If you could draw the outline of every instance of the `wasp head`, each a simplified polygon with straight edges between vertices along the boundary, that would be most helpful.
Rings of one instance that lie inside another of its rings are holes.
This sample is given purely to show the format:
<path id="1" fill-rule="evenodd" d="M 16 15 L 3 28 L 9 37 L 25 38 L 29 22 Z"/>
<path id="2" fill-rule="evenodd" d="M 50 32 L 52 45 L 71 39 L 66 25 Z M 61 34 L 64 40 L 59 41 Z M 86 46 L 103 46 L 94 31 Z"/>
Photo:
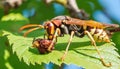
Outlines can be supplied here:
<path id="1" fill-rule="evenodd" d="M 47 21 L 46 23 L 45 21 L 44 27 L 46 30 L 47 36 L 49 40 L 52 40 L 54 36 L 55 30 L 55 26 L 51 21 Z"/>

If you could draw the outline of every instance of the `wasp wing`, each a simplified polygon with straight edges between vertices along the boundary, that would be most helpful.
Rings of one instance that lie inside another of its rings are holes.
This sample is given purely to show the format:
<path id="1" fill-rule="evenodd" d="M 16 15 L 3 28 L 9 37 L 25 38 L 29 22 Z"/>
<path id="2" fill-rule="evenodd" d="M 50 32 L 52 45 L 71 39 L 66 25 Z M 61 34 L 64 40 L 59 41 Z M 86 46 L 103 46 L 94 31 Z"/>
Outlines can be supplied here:
<path id="1" fill-rule="evenodd" d="M 112 24 L 102 23 L 106 29 L 109 28 L 114 29 L 115 28 L 119 28 L 119 25 L 117 24 Z"/>
<path id="2" fill-rule="evenodd" d="M 92 20 L 82 20 L 74 18 L 70 18 L 72 19 L 66 21 L 66 24 L 74 24 L 80 26 L 78 25 L 83 26 L 87 26 L 99 28 L 105 28 L 103 24 Z"/>
<path id="3" fill-rule="evenodd" d="M 105 29 L 108 28 L 114 28 L 112 29 L 117 28 L 120 26 L 117 24 L 111 24 L 101 23 L 96 21 L 90 20 L 82 20 L 74 18 L 70 18 L 72 19 L 66 21 L 66 24 L 73 24 L 83 26 L 87 26 L 99 28 Z"/>

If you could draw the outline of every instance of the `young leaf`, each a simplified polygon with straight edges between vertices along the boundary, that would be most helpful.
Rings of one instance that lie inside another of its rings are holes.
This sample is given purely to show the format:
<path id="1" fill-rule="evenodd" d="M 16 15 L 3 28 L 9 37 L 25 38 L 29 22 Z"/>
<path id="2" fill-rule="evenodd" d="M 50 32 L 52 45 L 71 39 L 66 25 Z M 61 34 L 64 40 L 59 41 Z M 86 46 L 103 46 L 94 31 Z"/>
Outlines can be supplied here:
<path id="1" fill-rule="evenodd" d="M 4 35 L 3 34 L 3 31 L 1 29 L 0 31 L 0 36 Z"/>
<path id="2" fill-rule="evenodd" d="M 23 20 L 27 21 L 28 19 L 23 16 L 19 13 L 11 13 L 8 15 L 6 15 L 2 17 L 1 21 L 23 21 Z"/>
<path id="3" fill-rule="evenodd" d="M 7 36 L 12 47 L 13 51 L 14 52 L 15 52 L 20 60 L 24 59 L 22 60 L 29 65 L 30 64 L 31 64 L 35 65 L 36 63 L 39 64 L 43 63 L 47 63 L 51 62 L 55 64 L 60 65 L 63 63 L 68 64 L 75 64 L 79 66 L 81 66 L 87 69 L 94 69 L 92 68 L 97 69 L 119 69 L 120 67 L 120 59 L 117 57 L 120 57 L 118 53 L 115 51 L 118 50 L 114 47 L 114 43 L 113 42 L 109 43 L 97 43 L 98 49 L 99 49 L 101 54 L 104 58 L 106 63 L 111 62 L 112 64 L 112 66 L 111 67 L 107 67 L 103 66 L 103 65 L 100 60 L 100 58 L 97 53 L 95 49 L 91 44 L 89 38 L 85 36 L 85 37 L 82 38 L 74 37 L 70 46 L 67 56 L 66 56 L 64 61 L 61 61 L 59 60 L 64 53 L 65 51 L 66 45 L 67 47 L 68 40 L 70 36 L 68 35 L 63 36 L 65 37 L 59 37 L 58 40 L 57 44 L 55 46 L 55 50 L 54 50 L 51 52 L 47 54 L 39 54 L 38 50 L 36 48 L 32 48 L 32 42 L 33 38 L 26 38 L 21 36 L 17 36 L 5 31 L 4 30 L 4 35 L 9 35 Z M 43 38 L 43 36 L 42 36 L 38 38 Z"/>

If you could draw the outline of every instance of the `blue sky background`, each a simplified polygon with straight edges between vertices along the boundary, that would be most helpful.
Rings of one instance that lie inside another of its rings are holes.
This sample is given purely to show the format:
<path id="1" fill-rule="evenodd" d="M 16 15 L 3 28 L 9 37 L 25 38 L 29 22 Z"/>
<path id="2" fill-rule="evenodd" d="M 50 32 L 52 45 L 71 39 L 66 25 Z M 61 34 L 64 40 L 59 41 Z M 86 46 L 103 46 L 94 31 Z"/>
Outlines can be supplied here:
<path id="1" fill-rule="evenodd" d="M 98 0 L 101 5 L 104 9 L 104 12 L 108 14 L 107 15 L 111 18 L 115 20 L 119 23 L 120 23 L 120 0 Z M 112 23 L 112 21 L 100 10 L 96 10 L 94 14 L 93 15 L 95 20 L 97 20 L 101 22 Z"/>

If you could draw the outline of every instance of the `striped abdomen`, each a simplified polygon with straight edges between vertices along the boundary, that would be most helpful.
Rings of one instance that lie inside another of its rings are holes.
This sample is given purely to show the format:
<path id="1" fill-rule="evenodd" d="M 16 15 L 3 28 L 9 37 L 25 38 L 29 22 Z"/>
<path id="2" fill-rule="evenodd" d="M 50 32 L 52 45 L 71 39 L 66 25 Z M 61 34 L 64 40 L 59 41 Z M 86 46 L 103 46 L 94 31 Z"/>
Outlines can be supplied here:
<path id="1" fill-rule="evenodd" d="M 109 36 L 108 35 L 105 30 L 101 29 L 94 28 L 90 28 L 89 31 L 90 33 L 93 37 L 95 41 L 100 42 L 110 42 Z"/>

